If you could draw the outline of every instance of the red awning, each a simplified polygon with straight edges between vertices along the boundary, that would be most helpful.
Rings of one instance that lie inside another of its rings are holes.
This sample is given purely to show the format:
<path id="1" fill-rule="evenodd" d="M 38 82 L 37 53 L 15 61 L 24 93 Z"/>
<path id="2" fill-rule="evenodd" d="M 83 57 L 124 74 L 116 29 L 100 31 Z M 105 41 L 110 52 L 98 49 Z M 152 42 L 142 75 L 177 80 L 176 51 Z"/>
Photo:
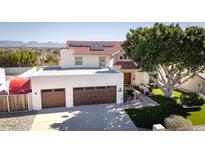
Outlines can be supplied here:
<path id="1" fill-rule="evenodd" d="M 26 94 L 32 91 L 31 90 L 30 78 L 16 78 L 12 80 L 11 79 L 9 86 L 9 94 Z"/>

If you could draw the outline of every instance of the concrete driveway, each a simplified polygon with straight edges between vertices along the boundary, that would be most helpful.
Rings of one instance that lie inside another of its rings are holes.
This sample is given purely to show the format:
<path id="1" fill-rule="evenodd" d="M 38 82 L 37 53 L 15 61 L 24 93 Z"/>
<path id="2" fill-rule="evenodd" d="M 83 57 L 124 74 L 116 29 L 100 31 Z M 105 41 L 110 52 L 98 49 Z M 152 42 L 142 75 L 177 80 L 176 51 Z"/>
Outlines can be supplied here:
<path id="1" fill-rule="evenodd" d="M 124 110 L 122 105 L 112 104 L 103 104 L 99 105 L 89 105 L 70 108 L 69 109 L 61 108 L 48 109 L 40 111 L 37 114 L 33 124 L 31 130 L 58 130 L 65 131 L 63 130 L 74 131 L 105 131 L 103 130 L 112 131 L 137 130 L 138 130 Z"/>

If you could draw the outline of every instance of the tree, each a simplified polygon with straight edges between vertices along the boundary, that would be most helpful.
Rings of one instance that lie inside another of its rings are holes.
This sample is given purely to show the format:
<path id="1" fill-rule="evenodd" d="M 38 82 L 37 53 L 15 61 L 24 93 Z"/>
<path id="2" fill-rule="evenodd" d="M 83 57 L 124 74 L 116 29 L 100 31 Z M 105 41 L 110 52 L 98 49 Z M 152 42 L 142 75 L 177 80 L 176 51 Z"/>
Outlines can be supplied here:
<path id="1" fill-rule="evenodd" d="M 160 23 L 156 23 L 153 27 L 139 28 L 135 29 L 131 29 L 129 33 L 127 34 L 126 39 L 123 44 L 123 48 L 130 58 L 134 60 L 138 65 L 139 68 L 149 73 L 151 78 L 158 86 L 163 92 L 168 97 L 172 96 L 172 91 L 177 88 L 182 84 L 192 77 L 196 75 L 196 73 L 204 71 L 205 65 L 205 32 L 204 28 L 197 27 L 193 27 L 193 26 L 183 29 L 177 24 L 175 25 L 173 24 L 167 25 Z"/>
<path id="2" fill-rule="evenodd" d="M 15 51 L 0 51 L 0 67 L 19 67 L 34 66 L 37 62 L 37 54 L 34 52 L 32 52 L 28 50 L 19 50 Z"/>

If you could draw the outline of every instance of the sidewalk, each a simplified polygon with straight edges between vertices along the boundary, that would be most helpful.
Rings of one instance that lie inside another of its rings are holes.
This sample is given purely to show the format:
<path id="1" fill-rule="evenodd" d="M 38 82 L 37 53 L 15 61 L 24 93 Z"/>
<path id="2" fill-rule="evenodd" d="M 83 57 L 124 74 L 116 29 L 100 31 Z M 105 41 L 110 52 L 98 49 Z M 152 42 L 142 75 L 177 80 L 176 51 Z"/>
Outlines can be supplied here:
<path id="1" fill-rule="evenodd" d="M 156 106 L 160 105 L 159 104 L 147 96 L 143 95 L 144 94 L 139 94 L 137 97 L 139 98 L 135 100 L 128 101 L 123 104 L 122 105 L 124 109 L 138 108 L 143 107 Z"/>

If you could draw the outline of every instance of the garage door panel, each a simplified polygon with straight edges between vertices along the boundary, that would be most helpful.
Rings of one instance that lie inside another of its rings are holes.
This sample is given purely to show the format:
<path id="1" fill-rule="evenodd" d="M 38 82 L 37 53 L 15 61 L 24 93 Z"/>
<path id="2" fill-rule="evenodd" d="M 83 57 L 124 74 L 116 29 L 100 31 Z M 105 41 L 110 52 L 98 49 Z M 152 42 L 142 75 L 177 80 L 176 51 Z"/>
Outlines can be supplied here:
<path id="1" fill-rule="evenodd" d="M 61 107 L 65 107 L 65 89 L 49 89 L 47 90 L 43 90 L 41 91 L 42 103 L 42 108 L 46 108 Z"/>
<path id="2" fill-rule="evenodd" d="M 74 106 L 83 105 L 95 104 L 112 103 L 116 103 L 116 86 L 111 86 L 107 87 L 94 87 L 78 88 L 74 88 Z"/>
<path id="3" fill-rule="evenodd" d="M 49 96 L 52 95 L 52 91 L 43 91 L 41 92 L 42 102 L 42 108 L 44 108 L 48 105 L 46 104 L 49 104 L 50 101 L 52 103 L 53 102 L 53 98 Z"/>

